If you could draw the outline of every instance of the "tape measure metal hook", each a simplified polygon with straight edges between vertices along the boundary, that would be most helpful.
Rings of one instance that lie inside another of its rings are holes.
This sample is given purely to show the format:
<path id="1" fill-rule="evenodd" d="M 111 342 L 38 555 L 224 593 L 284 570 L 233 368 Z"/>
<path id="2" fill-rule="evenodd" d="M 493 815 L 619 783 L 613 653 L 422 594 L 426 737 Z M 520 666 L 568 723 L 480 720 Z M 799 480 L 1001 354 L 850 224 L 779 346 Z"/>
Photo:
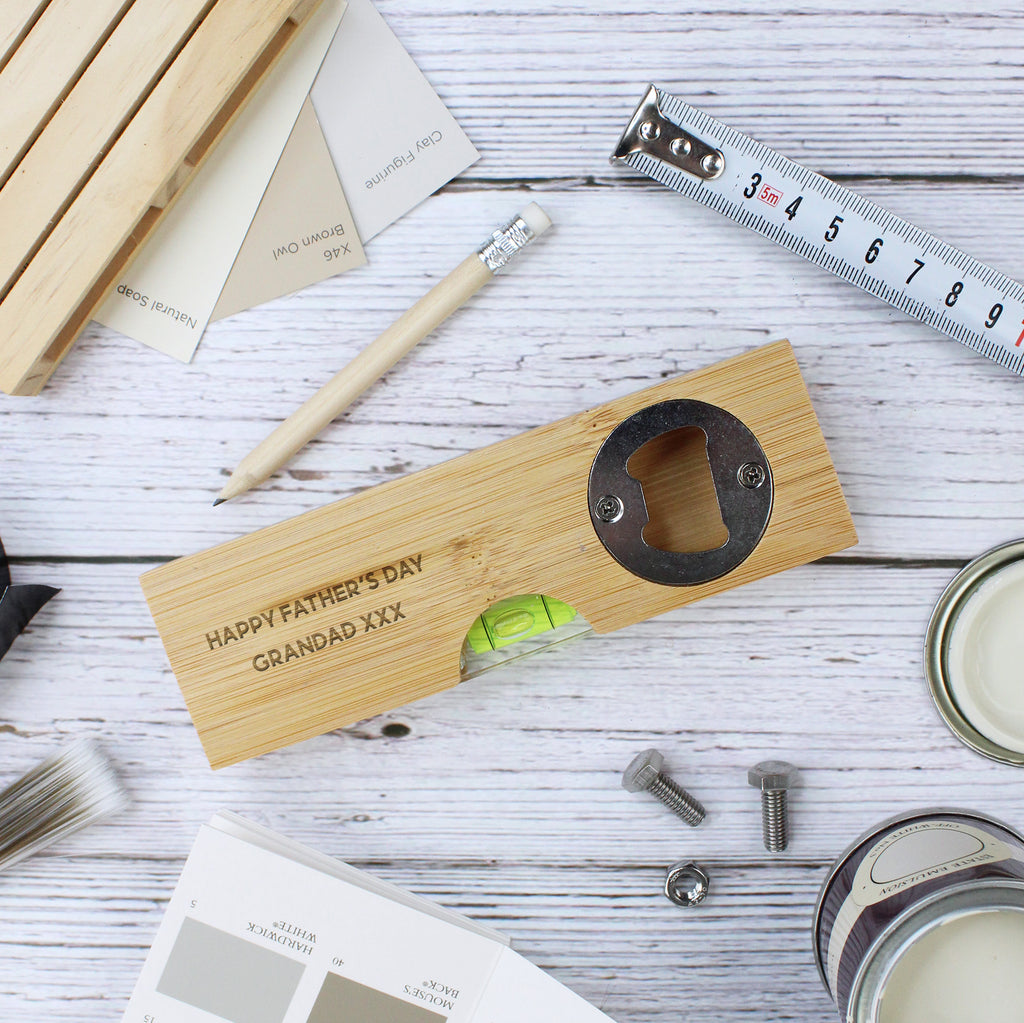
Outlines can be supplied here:
<path id="1" fill-rule="evenodd" d="M 667 119 L 660 109 L 657 90 L 652 84 L 635 111 L 612 156 L 612 162 L 623 160 L 632 153 L 644 153 L 705 180 L 712 180 L 720 176 L 725 168 L 725 156 L 721 151 Z"/>

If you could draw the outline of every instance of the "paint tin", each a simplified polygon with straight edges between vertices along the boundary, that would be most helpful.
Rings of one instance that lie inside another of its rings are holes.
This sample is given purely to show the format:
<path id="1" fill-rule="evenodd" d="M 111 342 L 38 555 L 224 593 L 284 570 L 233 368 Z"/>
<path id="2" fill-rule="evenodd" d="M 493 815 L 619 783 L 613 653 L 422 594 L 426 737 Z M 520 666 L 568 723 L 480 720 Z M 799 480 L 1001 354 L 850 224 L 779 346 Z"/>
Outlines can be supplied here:
<path id="1" fill-rule="evenodd" d="M 1024 687 L 1020 686 L 1024 648 L 1024 539 L 996 547 L 971 562 L 950 582 L 936 604 L 928 628 L 925 646 L 925 668 L 932 696 L 943 718 L 959 739 L 979 753 L 1003 763 L 1024 767 Z"/>
<path id="2" fill-rule="evenodd" d="M 860 838 L 837 860 L 822 887 L 815 910 L 814 943 L 818 971 L 846 1023 L 917 1023 L 955 1020 L 959 1023 L 1017 1023 L 1024 1017 L 1024 838 L 1006 825 L 986 816 L 962 810 L 923 810 L 891 819 Z"/>

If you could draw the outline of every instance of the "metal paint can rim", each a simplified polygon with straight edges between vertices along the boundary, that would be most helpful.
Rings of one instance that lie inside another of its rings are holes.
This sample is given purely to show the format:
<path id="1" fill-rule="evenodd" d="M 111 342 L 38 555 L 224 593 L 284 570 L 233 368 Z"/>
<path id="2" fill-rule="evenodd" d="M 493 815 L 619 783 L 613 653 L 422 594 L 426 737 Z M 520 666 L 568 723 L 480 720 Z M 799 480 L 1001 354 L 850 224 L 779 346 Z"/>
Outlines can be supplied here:
<path id="1" fill-rule="evenodd" d="M 924 650 L 925 673 L 933 700 L 940 714 L 955 736 L 966 745 L 982 755 L 999 762 L 1014 766 L 1024 766 L 1024 753 L 1009 748 L 982 734 L 963 713 L 954 698 L 947 670 L 947 653 L 950 636 L 958 618 L 970 598 L 984 582 L 1009 565 L 1024 559 L 1024 538 L 993 547 L 970 562 L 947 585 L 934 606 L 926 634 Z"/>
<path id="2" fill-rule="evenodd" d="M 853 855 L 863 846 L 876 840 L 894 827 L 908 825 L 920 820 L 941 816 L 954 816 L 968 820 L 993 825 L 1006 831 L 1024 841 L 1024 835 L 997 818 L 971 810 L 946 807 L 931 807 L 896 814 L 863 833 L 847 846 L 834 862 L 820 888 L 815 907 L 812 928 L 812 935 L 814 962 L 823 985 L 828 993 L 832 997 L 818 939 L 824 905 L 834 881 Z"/>
<path id="3" fill-rule="evenodd" d="M 850 989 L 847 1018 L 858 1023 L 877 1023 L 886 985 L 903 954 L 920 938 L 935 927 L 957 918 L 980 912 L 1006 910 L 1024 913 L 1024 881 L 992 878 L 967 880 L 931 895 L 909 906 L 881 931 L 865 952 Z"/>

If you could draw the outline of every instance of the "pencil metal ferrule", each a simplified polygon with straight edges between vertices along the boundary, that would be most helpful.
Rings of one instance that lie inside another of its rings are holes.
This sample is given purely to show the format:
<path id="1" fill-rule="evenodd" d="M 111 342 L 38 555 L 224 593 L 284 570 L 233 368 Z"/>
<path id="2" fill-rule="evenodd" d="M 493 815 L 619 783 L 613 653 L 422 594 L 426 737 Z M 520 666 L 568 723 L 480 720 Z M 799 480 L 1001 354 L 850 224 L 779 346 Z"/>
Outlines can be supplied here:
<path id="1" fill-rule="evenodd" d="M 477 255 L 492 273 L 498 273 L 525 247 L 535 239 L 536 234 L 520 215 L 501 228 L 493 232 L 489 240 L 477 251 Z"/>

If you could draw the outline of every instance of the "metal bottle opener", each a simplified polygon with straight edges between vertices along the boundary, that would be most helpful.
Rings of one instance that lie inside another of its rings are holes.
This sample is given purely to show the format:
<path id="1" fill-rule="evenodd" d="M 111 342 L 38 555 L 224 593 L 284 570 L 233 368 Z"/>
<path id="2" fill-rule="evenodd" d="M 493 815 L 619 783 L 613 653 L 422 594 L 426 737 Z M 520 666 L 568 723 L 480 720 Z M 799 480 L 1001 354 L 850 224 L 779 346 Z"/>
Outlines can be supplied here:
<path id="1" fill-rule="evenodd" d="M 710 581 L 731 572 L 751 554 L 767 528 L 773 504 L 773 483 L 770 465 L 756 437 L 737 417 L 719 407 L 699 400 L 679 399 L 645 407 L 625 420 L 610 433 L 598 452 L 591 469 L 588 490 L 591 519 L 598 537 L 615 560 L 630 572 L 650 581 L 668 585 L 693 586 Z M 649 519 L 641 483 L 628 473 L 627 464 L 632 455 L 654 438 L 685 427 L 698 427 L 707 439 L 707 455 L 724 524 L 728 531 L 728 540 L 719 548 L 700 552 L 669 552 L 647 543 L 642 536 Z"/>

